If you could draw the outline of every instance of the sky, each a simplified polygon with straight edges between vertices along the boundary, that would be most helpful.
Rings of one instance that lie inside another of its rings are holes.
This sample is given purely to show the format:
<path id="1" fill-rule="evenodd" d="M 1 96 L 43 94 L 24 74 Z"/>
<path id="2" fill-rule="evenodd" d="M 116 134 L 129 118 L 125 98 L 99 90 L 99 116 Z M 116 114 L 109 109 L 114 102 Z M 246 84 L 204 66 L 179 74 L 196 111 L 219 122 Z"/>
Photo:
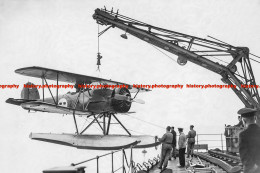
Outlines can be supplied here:
<path id="1" fill-rule="evenodd" d="M 133 84 L 222 84 L 220 76 L 189 62 L 184 66 L 179 65 L 173 60 L 178 58 L 170 53 L 171 59 L 167 57 L 147 43 L 129 35 L 126 41 L 119 36 L 125 32 L 117 29 L 109 29 L 100 39 L 100 51 L 102 56 L 100 72 L 97 71 L 96 58 L 98 49 L 97 42 L 98 27 L 92 16 L 96 8 L 101 8 L 105 5 L 107 9 L 118 9 L 121 14 L 155 26 L 204 38 L 210 35 L 233 45 L 249 47 L 250 51 L 256 55 L 260 55 L 259 45 L 260 37 L 260 0 L 232 0 L 228 1 L 224 0 L 168 0 L 160 1 L 152 0 L 132 1 L 120 0 L 98 0 L 94 1 L 86 0 L 0 0 L 0 85 L 17 84 L 21 85 L 19 89 L 0 89 L 0 103 L 2 112 L 0 119 L 1 134 L 0 143 L 0 164 L 2 172 L 17 172 L 16 169 L 26 173 L 40 172 L 45 169 L 56 166 L 65 165 L 93 157 L 103 152 L 83 150 L 31 140 L 28 135 L 32 132 L 74 133 L 74 126 L 72 117 L 45 113 L 30 113 L 15 105 L 6 104 L 5 100 L 9 98 L 20 98 L 20 94 L 23 84 L 29 81 L 40 85 L 42 80 L 19 75 L 13 72 L 20 67 L 38 66 L 98 77 Z M 223 133 L 225 124 L 237 125 L 237 111 L 244 106 L 231 89 L 161 89 L 157 88 L 147 93 L 139 93 L 138 98 L 145 100 L 146 104 L 132 104 L 131 111 L 138 112 L 132 116 L 123 115 L 118 117 L 127 127 L 141 134 L 157 135 L 161 136 L 165 131 L 164 126 L 184 127 L 184 133 L 188 132 L 189 125 L 193 124 L 198 134 L 213 133 L 218 134 Z M 256 83 L 260 83 L 260 69 L 258 63 L 252 62 Z M 80 125 L 84 124 L 84 118 L 78 117 Z M 89 133 L 98 133 L 97 128 L 92 128 Z M 63 89 L 59 92 L 65 93 L 69 90 Z M 137 119 L 155 124 L 156 126 L 144 122 Z M 113 131 L 122 132 L 115 127 Z"/>

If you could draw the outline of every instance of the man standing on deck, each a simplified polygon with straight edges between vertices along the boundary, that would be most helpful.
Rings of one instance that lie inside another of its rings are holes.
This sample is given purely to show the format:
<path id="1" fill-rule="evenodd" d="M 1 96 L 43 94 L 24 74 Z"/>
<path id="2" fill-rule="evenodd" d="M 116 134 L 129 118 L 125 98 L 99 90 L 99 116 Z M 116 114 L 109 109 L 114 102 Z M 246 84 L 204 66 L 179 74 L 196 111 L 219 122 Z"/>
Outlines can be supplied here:
<path id="1" fill-rule="evenodd" d="M 244 169 L 244 173 L 259 173 L 260 171 L 260 127 L 256 124 L 257 116 L 259 112 L 258 110 L 250 108 L 243 108 L 238 111 L 238 113 L 242 116 L 246 129 L 239 134 L 239 152 L 240 156 Z"/>
<path id="2" fill-rule="evenodd" d="M 236 127 L 244 127 L 242 120 L 242 117 L 240 116 L 238 116 L 238 119 L 239 123 L 233 126 Z"/>
<path id="3" fill-rule="evenodd" d="M 193 156 L 193 151 L 195 143 L 195 141 L 196 131 L 192 129 L 195 127 L 192 125 L 190 125 L 190 131 L 189 131 L 187 136 L 186 137 L 188 138 L 187 147 L 187 158 L 191 157 L 190 156 L 190 154 L 192 158 Z"/>
<path id="4" fill-rule="evenodd" d="M 171 154 L 172 146 L 173 136 L 171 132 L 170 133 L 171 128 L 172 127 L 168 126 L 167 125 L 166 132 L 163 136 L 162 138 L 158 138 L 159 141 L 162 142 L 161 158 L 160 161 L 158 168 L 163 170 L 166 169 L 170 155 Z"/>
<path id="5" fill-rule="evenodd" d="M 179 133 L 180 133 L 178 142 L 179 150 L 179 160 L 180 166 L 177 167 L 181 168 L 184 168 L 185 166 L 185 157 L 186 141 L 186 137 L 184 133 L 183 132 L 183 128 L 178 128 Z"/>
<path id="6" fill-rule="evenodd" d="M 171 129 L 171 133 L 173 134 L 172 149 L 171 155 L 169 160 L 171 160 L 171 157 L 175 157 L 173 158 L 176 159 L 176 152 L 175 154 L 176 148 L 176 131 L 175 133 L 174 128 L 172 125 Z"/>

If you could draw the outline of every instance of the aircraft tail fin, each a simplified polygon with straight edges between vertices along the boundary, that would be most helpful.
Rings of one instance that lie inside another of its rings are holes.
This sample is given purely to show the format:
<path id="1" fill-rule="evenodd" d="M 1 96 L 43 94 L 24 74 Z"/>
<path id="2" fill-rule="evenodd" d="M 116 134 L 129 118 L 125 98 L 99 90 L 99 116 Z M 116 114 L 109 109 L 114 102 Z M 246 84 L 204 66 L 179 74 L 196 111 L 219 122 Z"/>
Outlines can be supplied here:
<path id="1" fill-rule="evenodd" d="M 33 83 L 29 82 L 25 84 L 23 89 L 22 90 L 21 95 L 21 99 L 31 100 L 35 100 L 40 99 L 39 91 L 38 91 L 37 87 L 32 87 L 35 86 Z"/>

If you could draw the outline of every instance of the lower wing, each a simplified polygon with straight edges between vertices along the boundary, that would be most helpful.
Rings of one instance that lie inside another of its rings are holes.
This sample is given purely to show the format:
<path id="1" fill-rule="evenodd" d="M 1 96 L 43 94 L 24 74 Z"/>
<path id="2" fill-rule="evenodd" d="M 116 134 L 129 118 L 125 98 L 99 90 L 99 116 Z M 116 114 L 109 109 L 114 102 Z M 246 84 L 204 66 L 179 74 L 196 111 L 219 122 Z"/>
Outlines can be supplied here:
<path id="1" fill-rule="evenodd" d="M 25 109 L 27 110 L 31 110 L 36 111 L 53 113 L 66 114 L 72 114 L 75 112 L 76 115 L 90 115 L 93 113 L 91 112 L 82 110 L 74 109 L 57 105 L 50 103 L 44 102 L 37 100 L 16 99 L 10 98 L 6 100 L 6 103 L 8 103 L 20 106 Z"/>

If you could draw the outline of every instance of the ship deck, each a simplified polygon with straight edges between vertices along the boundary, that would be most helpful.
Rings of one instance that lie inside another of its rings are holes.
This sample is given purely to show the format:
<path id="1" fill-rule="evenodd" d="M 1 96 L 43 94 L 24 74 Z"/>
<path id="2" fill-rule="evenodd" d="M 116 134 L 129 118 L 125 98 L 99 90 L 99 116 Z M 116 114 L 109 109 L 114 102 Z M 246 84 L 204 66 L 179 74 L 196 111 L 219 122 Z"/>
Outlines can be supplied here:
<path id="1" fill-rule="evenodd" d="M 171 172 L 178 173 L 183 173 L 187 172 L 185 168 L 178 168 L 179 164 L 179 160 L 178 157 L 175 159 L 171 159 L 173 160 L 168 161 L 168 164 L 167 169 L 171 169 L 173 171 Z M 161 172 L 161 170 L 157 168 L 157 166 L 153 168 L 153 169 L 148 172 L 150 173 L 159 173 Z M 165 172 L 165 173 L 168 171 L 162 171 L 162 172 L 162 173 Z"/>
<path id="2" fill-rule="evenodd" d="M 148 172 L 151 173 L 171 173 L 169 172 L 176 173 L 181 173 L 194 172 L 202 172 L 206 173 L 206 172 L 210 173 L 211 172 L 223 173 L 226 172 L 219 167 L 203 160 L 201 160 L 197 159 L 199 158 L 195 157 L 192 159 L 190 159 L 186 158 L 186 154 L 185 157 L 186 167 L 184 168 L 179 168 L 179 160 L 178 156 L 176 159 L 169 160 L 168 163 L 167 169 L 163 171 L 156 166 Z M 190 160 L 192 164 L 200 163 L 200 161 L 201 161 L 202 164 L 206 166 L 207 167 L 200 170 L 199 169 L 199 168 L 195 171 L 194 168 L 188 165 L 189 160 Z"/>

